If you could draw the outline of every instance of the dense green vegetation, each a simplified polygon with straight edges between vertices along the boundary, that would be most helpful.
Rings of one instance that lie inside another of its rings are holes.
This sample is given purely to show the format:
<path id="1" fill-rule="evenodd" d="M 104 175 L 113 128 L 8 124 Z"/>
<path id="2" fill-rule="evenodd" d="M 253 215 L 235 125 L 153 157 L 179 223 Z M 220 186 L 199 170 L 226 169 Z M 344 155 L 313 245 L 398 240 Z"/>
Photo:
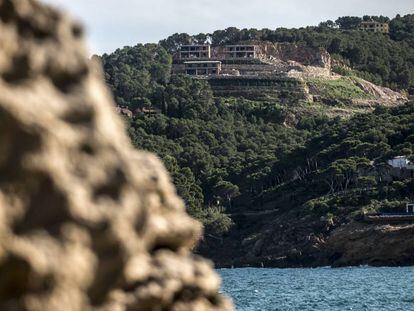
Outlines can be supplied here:
<path id="1" fill-rule="evenodd" d="M 287 154 L 273 166 L 271 175 L 278 181 L 277 185 L 260 194 L 262 204 L 280 202 L 287 208 L 303 207 L 302 212 L 307 213 L 311 212 L 320 215 L 336 215 L 341 213 L 345 214 L 366 211 L 404 211 L 404 203 L 412 200 L 414 196 L 413 179 L 409 176 L 391 176 L 386 161 L 396 156 L 405 156 L 413 159 L 414 151 L 414 102 L 395 108 L 378 108 L 373 113 L 356 115 L 348 120 L 334 119 L 326 123 L 320 131 L 302 146 Z"/>
<path id="2" fill-rule="evenodd" d="M 194 215 L 208 222 L 203 211 L 206 207 L 217 208 L 231 208 L 233 198 L 247 192 L 262 188 L 264 180 L 279 156 L 304 143 L 309 132 L 289 129 L 279 124 L 279 108 L 276 104 L 251 102 L 246 100 L 222 99 L 213 99 L 207 83 L 184 77 L 177 76 L 172 79 L 165 95 L 166 113 L 150 117 L 141 118 L 131 121 L 130 134 L 133 142 L 137 147 L 157 153 L 164 161 L 171 172 L 179 193 L 185 200 L 190 211 Z"/>
<path id="3" fill-rule="evenodd" d="M 170 76 L 172 59 L 165 49 L 158 45 L 154 44 L 149 44 L 145 45 L 139 45 L 116 50 L 113 54 L 105 54 L 101 57 L 104 68 L 106 81 L 113 91 L 117 104 L 124 106 L 128 106 L 133 109 L 151 106 L 153 102 L 158 104 L 162 103 L 164 90 Z"/>
<path id="4" fill-rule="evenodd" d="M 414 94 L 414 15 L 407 15 L 403 17 L 398 16 L 391 20 L 385 17 L 364 17 L 365 21 L 370 18 L 380 21 L 390 21 L 390 34 L 372 33 L 360 31 L 357 29 L 362 19 L 358 17 L 341 17 L 334 22 L 330 21 L 325 22 L 316 27 L 310 27 L 294 29 L 279 28 L 275 30 L 265 29 L 260 30 L 254 29 L 238 29 L 233 27 L 216 31 L 211 34 L 200 34 L 193 36 L 186 34 L 175 34 L 160 42 L 162 46 L 171 52 L 176 51 L 180 44 L 203 43 L 209 38 L 213 44 L 230 44 L 250 40 L 261 40 L 273 42 L 289 42 L 311 47 L 321 47 L 326 49 L 339 61 L 352 67 L 359 76 L 372 82 L 396 89 L 407 90 Z"/>
<path id="5" fill-rule="evenodd" d="M 107 82 L 111 88 L 118 104 L 131 108 L 158 107 L 163 113 L 128 120 L 130 137 L 136 147 L 154 152 L 159 155 L 171 173 L 178 192 L 185 200 L 190 213 L 204 222 L 208 232 L 219 235 L 227 231 L 233 223 L 226 213 L 248 209 L 260 210 L 280 206 L 287 209 L 300 208 L 301 212 L 336 217 L 343 206 L 352 206 L 349 213 L 358 213 L 362 210 L 396 209 L 412 195 L 411 179 L 391 180 L 382 178 L 380 172 L 387 158 L 397 155 L 406 155 L 410 157 L 414 154 L 414 104 L 391 109 L 379 108 L 374 113 L 357 115 L 348 120 L 328 118 L 322 110 L 298 116 L 295 109 L 305 103 L 280 104 L 277 100 L 259 101 L 231 98 L 215 98 L 207 82 L 183 76 L 170 76 L 171 56 L 167 51 L 172 52 L 182 43 L 204 42 L 209 35 L 202 34 L 195 36 L 176 34 L 156 45 L 152 44 L 124 48 L 101 57 Z M 326 47 L 339 61 L 352 67 L 352 73 L 395 88 L 410 90 L 414 85 L 414 15 L 392 19 L 390 36 L 355 31 L 355 18 L 344 18 L 318 26 L 299 29 L 253 30 L 231 28 L 211 34 L 212 43 L 219 44 L 256 39 L 277 42 L 293 42 L 304 45 Z M 335 81 L 309 81 L 324 91 L 327 98 L 359 98 L 366 96 L 348 77 Z M 294 117 L 294 128 L 286 121 Z"/>
<path id="6" fill-rule="evenodd" d="M 339 101 L 345 99 L 375 99 L 371 94 L 366 93 L 360 88 L 355 85 L 355 78 L 344 77 L 337 80 L 315 79 L 310 79 L 308 82 L 309 85 L 317 87 L 321 96 L 325 98 L 332 99 Z"/>

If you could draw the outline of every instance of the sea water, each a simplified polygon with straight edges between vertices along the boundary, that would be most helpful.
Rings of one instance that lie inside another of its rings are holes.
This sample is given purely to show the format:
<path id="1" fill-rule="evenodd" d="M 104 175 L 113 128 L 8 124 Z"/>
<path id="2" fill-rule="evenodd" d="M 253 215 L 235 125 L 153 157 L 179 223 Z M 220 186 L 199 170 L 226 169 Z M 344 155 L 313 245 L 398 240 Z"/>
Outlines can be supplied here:
<path id="1" fill-rule="evenodd" d="M 223 281 L 222 292 L 232 298 L 237 311 L 282 310 L 296 310 L 300 311 L 315 310 L 332 311 L 355 310 L 378 310 L 385 311 L 414 310 L 414 267 L 392 268 L 355 267 L 350 268 L 284 269 L 218 269 Z"/>

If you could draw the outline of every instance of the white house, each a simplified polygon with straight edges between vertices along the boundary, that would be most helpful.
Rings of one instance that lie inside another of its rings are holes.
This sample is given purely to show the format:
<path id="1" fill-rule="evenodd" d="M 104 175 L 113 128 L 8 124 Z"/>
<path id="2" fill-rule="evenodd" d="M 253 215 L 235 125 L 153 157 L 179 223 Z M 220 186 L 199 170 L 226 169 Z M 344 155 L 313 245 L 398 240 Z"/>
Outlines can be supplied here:
<path id="1" fill-rule="evenodd" d="M 407 215 L 409 213 L 413 213 L 414 215 L 414 204 L 412 203 L 407 203 L 406 206 L 406 211 Z"/>
<path id="2" fill-rule="evenodd" d="M 414 170 L 414 163 L 410 161 L 407 157 L 403 156 L 399 156 L 387 161 L 387 163 L 394 168 L 403 169 Z"/>

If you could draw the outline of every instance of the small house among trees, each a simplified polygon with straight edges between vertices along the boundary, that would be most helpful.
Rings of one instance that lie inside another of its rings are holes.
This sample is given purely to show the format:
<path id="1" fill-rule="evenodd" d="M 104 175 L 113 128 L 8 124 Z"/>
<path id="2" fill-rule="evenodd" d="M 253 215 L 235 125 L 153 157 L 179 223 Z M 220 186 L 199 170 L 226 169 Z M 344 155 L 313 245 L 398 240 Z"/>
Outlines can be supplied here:
<path id="1" fill-rule="evenodd" d="M 414 163 L 412 163 L 407 157 L 401 156 L 399 156 L 387 161 L 387 163 L 394 168 L 412 170 L 414 170 Z"/>

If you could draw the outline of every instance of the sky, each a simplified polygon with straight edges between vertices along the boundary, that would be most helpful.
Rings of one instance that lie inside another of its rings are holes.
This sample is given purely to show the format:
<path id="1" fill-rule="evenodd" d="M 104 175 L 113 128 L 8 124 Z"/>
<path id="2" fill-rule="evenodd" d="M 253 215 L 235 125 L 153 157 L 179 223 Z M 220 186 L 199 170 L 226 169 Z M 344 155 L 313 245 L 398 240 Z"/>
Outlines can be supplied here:
<path id="1" fill-rule="evenodd" d="M 98 54 L 109 53 L 116 49 L 141 43 L 153 43 L 165 38 L 172 34 L 184 32 L 190 34 L 207 33 L 233 26 L 240 28 L 264 28 L 275 29 L 279 27 L 297 27 L 317 25 L 322 21 L 333 20 L 340 16 L 383 15 L 393 17 L 397 14 L 405 15 L 414 13 L 414 0 L 409 0 L 42 0 L 55 6 L 68 10 L 70 14 L 85 25 L 90 52 Z"/>

